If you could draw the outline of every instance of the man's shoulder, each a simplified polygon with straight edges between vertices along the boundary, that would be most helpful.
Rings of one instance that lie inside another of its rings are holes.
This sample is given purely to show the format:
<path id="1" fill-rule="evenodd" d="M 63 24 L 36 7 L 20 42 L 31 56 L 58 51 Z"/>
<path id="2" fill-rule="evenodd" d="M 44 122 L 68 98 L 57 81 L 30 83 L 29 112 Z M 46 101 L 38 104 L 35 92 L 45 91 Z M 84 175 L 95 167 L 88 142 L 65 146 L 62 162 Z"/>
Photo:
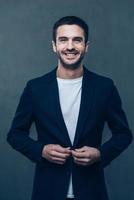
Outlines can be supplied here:
<path id="1" fill-rule="evenodd" d="M 46 74 L 43 75 L 32 79 L 27 82 L 28 85 L 33 85 L 36 86 L 34 85 L 46 84 L 44 83 L 48 84 L 53 80 L 55 79 L 56 75 L 56 69 L 55 69 L 51 71 L 46 73 Z"/>
<path id="2" fill-rule="evenodd" d="M 112 79 L 106 76 L 98 74 L 98 73 L 91 71 L 86 68 L 85 71 L 86 69 L 86 73 L 89 80 L 92 80 L 94 84 L 101 85 L 113 85 L 114 84 Z"/>

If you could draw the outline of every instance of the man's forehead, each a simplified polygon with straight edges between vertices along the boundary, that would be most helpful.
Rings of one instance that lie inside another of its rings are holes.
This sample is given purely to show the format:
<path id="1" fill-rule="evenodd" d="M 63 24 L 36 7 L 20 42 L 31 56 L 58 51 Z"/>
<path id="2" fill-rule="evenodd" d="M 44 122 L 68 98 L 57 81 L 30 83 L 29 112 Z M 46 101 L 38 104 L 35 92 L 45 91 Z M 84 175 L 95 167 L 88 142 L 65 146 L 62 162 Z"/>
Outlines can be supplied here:
<path id="1" fill-rule="evenodd" d="M 63 37 L 61 36 L 70 37 L 84 37 L 84 30 L 79 26 L 74 24 L 72 25 L 62 25 L 58 27 L 57 32 L 57 37 Z"/>

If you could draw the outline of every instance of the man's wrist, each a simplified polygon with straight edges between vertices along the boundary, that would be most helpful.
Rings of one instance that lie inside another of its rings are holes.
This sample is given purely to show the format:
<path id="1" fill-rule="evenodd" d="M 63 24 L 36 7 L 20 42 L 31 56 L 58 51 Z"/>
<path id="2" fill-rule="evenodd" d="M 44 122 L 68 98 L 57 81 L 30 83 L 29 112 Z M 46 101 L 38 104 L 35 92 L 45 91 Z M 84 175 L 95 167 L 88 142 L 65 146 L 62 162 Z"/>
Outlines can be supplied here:
<path id="1" fill-rule="evenodd" d="M 45 158 L 45 150 L 46 146 L 45 144 L 42 150 L 42 157 Z"/>
<path id="2" fill-rule="evenodd" d="M 99 149 L 95 149 L 97 150 L 97 161 L 101 161 L 101 153 Z"/>

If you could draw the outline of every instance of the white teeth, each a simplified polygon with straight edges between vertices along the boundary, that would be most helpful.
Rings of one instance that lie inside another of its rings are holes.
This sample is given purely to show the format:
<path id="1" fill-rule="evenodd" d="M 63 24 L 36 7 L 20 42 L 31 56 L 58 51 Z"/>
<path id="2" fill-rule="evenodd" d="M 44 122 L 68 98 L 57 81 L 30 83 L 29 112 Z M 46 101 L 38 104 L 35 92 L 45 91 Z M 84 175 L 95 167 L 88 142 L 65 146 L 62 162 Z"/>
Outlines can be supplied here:
<path id="1" fill-rule="evenodd" d="M 66 54 L 66 56 L 71 57 L 75 57 L 75 54 Z"/>
<path id="2" fill-rule="evenodd" d="M 65 53 L 65 55 L 70 55 L 68 56 L 73 55 L 75 56 L 77 54 L 73 53 Z"/>

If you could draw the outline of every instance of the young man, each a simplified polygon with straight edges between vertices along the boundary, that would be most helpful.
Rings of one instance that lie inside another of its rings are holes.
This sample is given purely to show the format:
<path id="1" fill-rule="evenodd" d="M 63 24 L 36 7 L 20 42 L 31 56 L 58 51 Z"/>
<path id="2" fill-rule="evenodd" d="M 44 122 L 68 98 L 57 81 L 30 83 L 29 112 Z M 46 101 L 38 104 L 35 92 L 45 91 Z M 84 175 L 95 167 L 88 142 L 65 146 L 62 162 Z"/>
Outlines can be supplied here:
<path id="1" fill-rule="evenodd" d="M 52 43 L 54 52 L 58 55 L 58 66 L 51 72 L 41 77 L 29 81 L 22 95 L 10 130 L 7 139 L 11 146 L 36 163 L 36 168 L 32 200 L 65 200 L 66 198 L 80 200 L 108 200 L 104 177 L 103 168 L 108 165 L 114 159 L 132 142 L 132 135 L 129 129 L 126 117 L 122 109 L 120 97 L 112 80 L 89 71 L 83 66 L 83 59 L 88 49 L 89 44 L 88 39 L 88 25 L 81 19 L 74 16 L 68 16 L 62 18 L 56 22 L 53 28 L 53 39 Z M 101 145 L 102 134 L 105 122 L 107 122 L 112 134 L 111 138 L 105 143 Z M 36 141 L 29 137 L 29 131 L 33 121 L 36 126 L 38 137 Z"/>

